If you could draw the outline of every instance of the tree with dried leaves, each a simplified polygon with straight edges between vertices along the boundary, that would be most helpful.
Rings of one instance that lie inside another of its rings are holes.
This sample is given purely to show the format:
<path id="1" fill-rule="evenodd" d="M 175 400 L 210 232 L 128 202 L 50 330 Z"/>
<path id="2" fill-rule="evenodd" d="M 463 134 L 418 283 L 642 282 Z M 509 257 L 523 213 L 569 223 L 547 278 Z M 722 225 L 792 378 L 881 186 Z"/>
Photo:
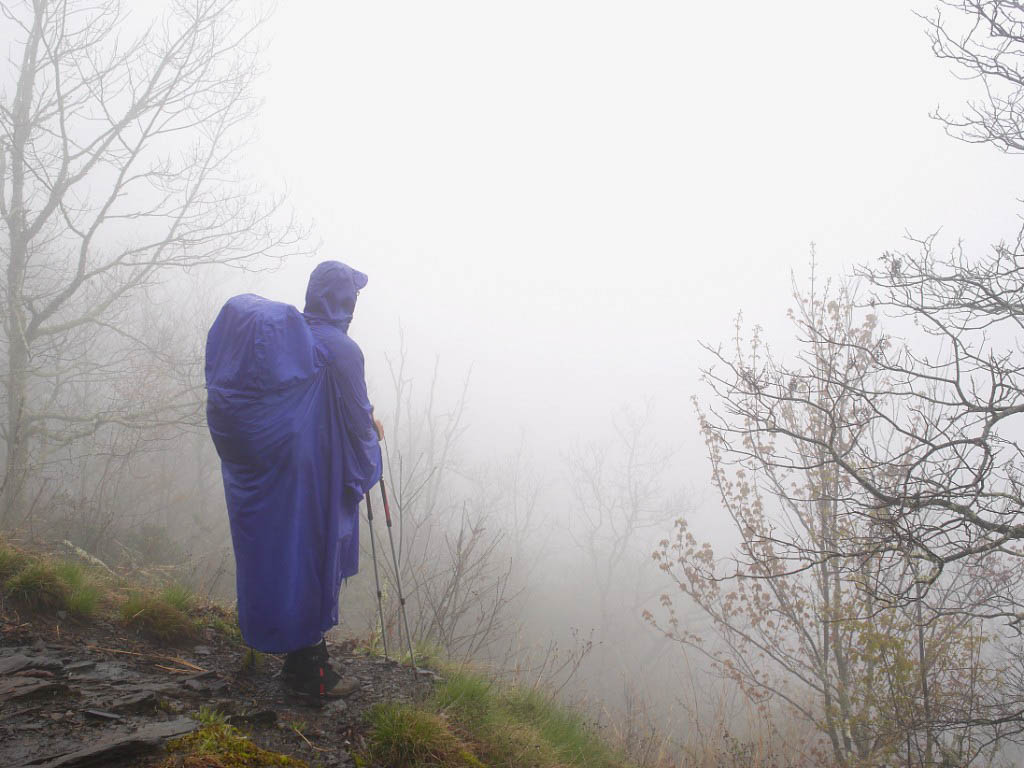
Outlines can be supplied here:
<path id="1" fill-rule="evenodd" d="M 894 535 L 893 516 L 911 531 L 943 527 L 942 515 L 881 507 L 859 476 L 878 486 L 906 474 L 903 457 L 914 440 L 894 425 L 901 419 L 914 424 L 934 412 L 905 410 L 892 372 L 874 365 L 880 349 L 894 355 L 895 342 L 881 331 L 876 314 L 858 309 L 850 293 L 814 285 L 806 296 L 795 292 L 798 353 L 788 365 L 770 352 L 756 331 L 747 348 L 738 333 L 732 349 L 710 348 L 717 364 L 704 373 L 713 393 L 711 404 L 698 410 L 712 468 L 712 479 L 740 543 L 728 557 L 718 558 L 709 544 L 698 542 L 684 519 L 677 522 L 675 537 L 664 540 L 654 556 L 682 593 L 684 610 L 695 604 L 711 622 L 711 637 L 693 631 L 676 615 L 677 597 L 663 595 L 664 616 L 647 616 L 671 638 L 706 655 L 750 700 L 768 712 L 791 711 L 821 731 L 826 747 L 813 758 L 848 767 L 897 763 L 910 766 L 963 765 L 992 758 L 1002 740 L 1020 733 L 1022 671 L 1016 639 L 996 617 L 974 607 L 991 605 L 1020 590 L 1017 562 L 1001 553 L 976 553 L 959 559 L 935 578 L 929 560 L 908 540 Z"/>

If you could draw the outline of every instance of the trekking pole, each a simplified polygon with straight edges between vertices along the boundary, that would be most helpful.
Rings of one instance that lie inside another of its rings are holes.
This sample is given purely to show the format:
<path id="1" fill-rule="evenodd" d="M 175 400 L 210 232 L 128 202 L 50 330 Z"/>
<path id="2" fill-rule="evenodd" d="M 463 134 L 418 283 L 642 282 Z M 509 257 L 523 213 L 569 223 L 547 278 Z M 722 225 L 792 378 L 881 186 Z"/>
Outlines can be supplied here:
<path id="1" fill-rule="evenodd" d="M 371 548 L 378 606 L 379 610 L 381 633 L 385 660 L 389 662 L 386 634 L 386 629 L 382 604 L 382 594 L 380 585 L 373 526 L 373 516 L 370 492 L 366 492 L 366 498 L 367 514 L 369 526 L 369 532 L 371 543 Z"/>
<path id="2" fill-rule="evenodd" d="M 395 547 L 392 530 L 392 523 L 383 472 L 379 484 L 384 508 L 387 530 L 394 563 L 396 587 L 399 599 L 401 612 L 407 640 L 411 663 L 414 671 L 418 672 L 415 661 L 407 617 L 406 604 L 400 581 L 400 570 Z"/>

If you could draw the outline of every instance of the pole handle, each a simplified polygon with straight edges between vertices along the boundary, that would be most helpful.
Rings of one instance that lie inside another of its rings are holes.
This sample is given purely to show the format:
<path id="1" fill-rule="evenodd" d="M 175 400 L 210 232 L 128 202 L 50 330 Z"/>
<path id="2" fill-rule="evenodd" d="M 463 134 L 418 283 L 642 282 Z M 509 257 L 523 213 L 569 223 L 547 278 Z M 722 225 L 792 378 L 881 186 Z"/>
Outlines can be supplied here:
<path id="1" fill-rule="evenodd" d="M 388 496 L 386 489 L 384 478 L 382 473 L 379 483 L 383 503 L 386 522 L 387 527 L 391 528 L 392 526 Z"/>

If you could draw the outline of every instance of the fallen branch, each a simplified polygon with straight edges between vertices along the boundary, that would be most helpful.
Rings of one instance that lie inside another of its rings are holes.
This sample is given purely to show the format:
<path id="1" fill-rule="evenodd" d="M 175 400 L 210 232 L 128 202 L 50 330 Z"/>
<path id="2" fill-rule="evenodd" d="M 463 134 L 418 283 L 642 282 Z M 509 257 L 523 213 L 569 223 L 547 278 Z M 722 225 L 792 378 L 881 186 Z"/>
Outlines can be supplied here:
<path id="1" fill-rule="evenodd" d="M 90 644 L 87 648 L 98 651 L 145 658 L 158 659 L 164 661 L 169 661 L 187 668 L 191 671 L 205 673 L 209 671 L 199 666 L 181 658 L 149 653 L 144 653 L 103 647 Z"/>

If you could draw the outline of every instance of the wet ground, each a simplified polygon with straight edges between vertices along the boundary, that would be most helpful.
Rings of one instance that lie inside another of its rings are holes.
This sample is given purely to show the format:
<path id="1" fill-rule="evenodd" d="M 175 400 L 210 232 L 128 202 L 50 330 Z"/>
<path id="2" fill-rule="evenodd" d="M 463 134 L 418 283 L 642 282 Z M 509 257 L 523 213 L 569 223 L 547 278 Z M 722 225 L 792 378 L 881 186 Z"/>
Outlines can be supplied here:
<path id="1" fill-rule="evenodd" d="M 376 702 L 413 699 L 430 692 L 432 677 L 375 657 L 353 654 L 352 643 L 330 646 L 332 659 L 341 675 L 358 680 L 359 687 L 348 697 L 323 705 L 287 691 L 278 677 L 282 659 L 263 654 L 254 669 L 243 668 L 244 648 L 211 630 L 196 643 L 171 648 L 132 635 L 113 623 L 98 622 L 84 625 L 54 623 L 52 619 L 0 625 L 0 767 L 75 768 L 82 766 L 153 766 L 166 759 L 165 742 L 198 726 L 192 716 L 204 707 L 224 713 L 259 746 L 304 760 L 312 766 L 353 766 L 351 751 L 361 746 L 365 711 Z"/>

